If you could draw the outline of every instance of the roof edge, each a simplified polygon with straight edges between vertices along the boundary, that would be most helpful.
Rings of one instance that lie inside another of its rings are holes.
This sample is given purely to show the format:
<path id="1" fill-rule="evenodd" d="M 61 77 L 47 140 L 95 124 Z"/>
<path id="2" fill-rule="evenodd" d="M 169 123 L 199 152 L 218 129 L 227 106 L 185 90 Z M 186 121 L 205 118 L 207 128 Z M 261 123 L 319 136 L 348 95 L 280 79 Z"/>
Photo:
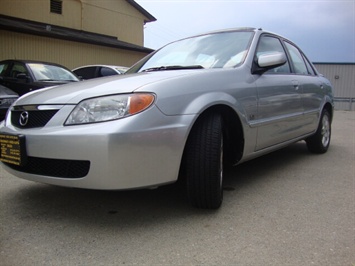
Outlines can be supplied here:
<path id="1" fill-rule="evenodd" d="M 149 20 L 144 20 L 145 23 L 152 22 L 156 21 L 157 19 L 141 6 L 138 3 L 133 0 L 126 0 L 127 2 L 135 8 L 147 18 Z"/>
<path id="2" fill-rule="evenodd" d="M 146 53 L 149 53 L 153 51 L 152 49 L 137 45 L 118 40 L 117 37 L 100 34 L 79 30 L 49 24 L 40 22 L 33 21 L 2 15 L 0 13 L 0 29 L 10 31 L 52 38 L 84 43 L 110 47 Z"/>

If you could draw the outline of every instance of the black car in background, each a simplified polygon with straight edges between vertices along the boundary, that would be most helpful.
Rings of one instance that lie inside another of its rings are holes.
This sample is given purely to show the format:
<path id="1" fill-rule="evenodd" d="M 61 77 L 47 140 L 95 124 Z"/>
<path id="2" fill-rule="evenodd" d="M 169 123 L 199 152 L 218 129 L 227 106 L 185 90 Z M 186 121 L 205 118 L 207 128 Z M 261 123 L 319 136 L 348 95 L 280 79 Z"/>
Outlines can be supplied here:
<path id="1" fill-rule="evenodd" d="M 65 84 L 66 83 L 79 81 L 76 75 L 72 73 L 69 69 L 61 65 L 53 63 L 29 60 L 5 60 L 0 62 L 0 84 L 16 92 L 21 96 L 31 91 L 46 87 Z"/>
<path id="2" fill-rule="evenodd" d="M 1 85 L 0 86 L 0 121 L 4 120 L 6 113 L 8 109 L 11 105 L 14 102 L 19 98 L 18 94 L 11 90 Z"/>

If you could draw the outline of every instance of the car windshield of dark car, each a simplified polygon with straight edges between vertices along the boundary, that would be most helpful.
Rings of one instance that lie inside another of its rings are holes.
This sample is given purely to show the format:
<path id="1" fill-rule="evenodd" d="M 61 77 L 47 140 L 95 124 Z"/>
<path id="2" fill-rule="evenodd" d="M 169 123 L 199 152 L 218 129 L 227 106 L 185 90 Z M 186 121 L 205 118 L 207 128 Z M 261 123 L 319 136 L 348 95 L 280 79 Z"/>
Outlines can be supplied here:
<path id="1" fill-rule="evenodd" d="M 231 32 L 214 33 L 185 39 L 169 44 L 156 52 L 147 59 L 140 62 L 132 68 L 132 72 L 154 71 L 182 69 L 215 68 L 230 68 L 240 65 L 244 60 L 246 56 L 253 36 L 253 32 L 247 31 L 229 31 Z"/>
<path id="2" fill-rule="evenodd" d="M 69 71 L 65 69 L 58 66 L 53 65 L 49 65 L 37 63 L 30 63 L 28 65 L 31 70 L 37 81 L 78 81 L 78 78 L 73 74 Z"/>

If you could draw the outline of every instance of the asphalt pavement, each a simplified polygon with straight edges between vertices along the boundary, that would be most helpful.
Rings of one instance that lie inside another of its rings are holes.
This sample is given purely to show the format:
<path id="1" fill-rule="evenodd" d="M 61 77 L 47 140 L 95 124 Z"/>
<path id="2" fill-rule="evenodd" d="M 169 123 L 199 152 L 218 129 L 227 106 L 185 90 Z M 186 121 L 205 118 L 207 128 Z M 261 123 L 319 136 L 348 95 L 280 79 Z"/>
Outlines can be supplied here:
<path id="1" fill-rule="evenodd" d="M 316 155 L 309 153 L 304 142 L 299 142 L 281 150 L 243 164 L 228 171 L 225 183 L 224 203 L 218 211 L 194 209 L 190 206 L 178 186 L 174 185 L 159 188 L 155 190 L 120 191 L 100 191 L 64 188 L 22 180 L 7 173 L 0 167 L 0 266 L 55 265 L 251 265 L 328 265 L 355 266 L 355 112 L 336 111 L 333 125 L 333 132 L 330 149 L 326 154 Z"/>

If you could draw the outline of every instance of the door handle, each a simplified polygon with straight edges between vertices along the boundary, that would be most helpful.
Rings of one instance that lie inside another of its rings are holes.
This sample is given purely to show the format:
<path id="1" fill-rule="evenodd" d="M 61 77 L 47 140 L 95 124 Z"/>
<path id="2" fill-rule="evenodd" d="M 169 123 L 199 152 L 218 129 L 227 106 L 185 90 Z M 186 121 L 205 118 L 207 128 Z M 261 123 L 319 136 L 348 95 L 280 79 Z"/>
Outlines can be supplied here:
<path id="1" fill-rule="evenodd" d="M 296 91 L 297 90 L 299 89 L 299 81 L 297 80 L 292 80 L 292 83 Z"/>

